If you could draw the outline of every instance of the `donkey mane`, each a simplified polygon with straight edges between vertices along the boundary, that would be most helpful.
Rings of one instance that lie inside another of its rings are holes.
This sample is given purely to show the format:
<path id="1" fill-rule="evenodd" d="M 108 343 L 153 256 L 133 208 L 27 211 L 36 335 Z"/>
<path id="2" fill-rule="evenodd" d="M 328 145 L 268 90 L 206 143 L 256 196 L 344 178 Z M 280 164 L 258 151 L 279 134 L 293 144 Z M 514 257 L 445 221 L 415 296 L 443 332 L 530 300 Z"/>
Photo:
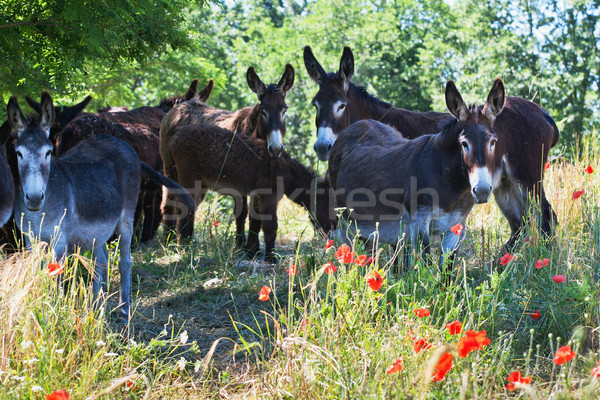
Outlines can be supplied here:
<path id="1" fill-rule="evenodd" d="M 375 96 L 369 93 L 366 87 L 356 85 L 351 81 L 349 85 L 349 90 L 358 100 L 366 103 L 370 107 L 394 108 L 395 107 L 391 104 L 379 99 Z"/>
<path id="2" fill-rule="evenodd" d="M 167 112 L 176 105 L 184 101 L 184 97 L 177 95 L 167 98 L 163 98 L 159 103 L 157 107 L 158 108 L 166 112 Z"/>

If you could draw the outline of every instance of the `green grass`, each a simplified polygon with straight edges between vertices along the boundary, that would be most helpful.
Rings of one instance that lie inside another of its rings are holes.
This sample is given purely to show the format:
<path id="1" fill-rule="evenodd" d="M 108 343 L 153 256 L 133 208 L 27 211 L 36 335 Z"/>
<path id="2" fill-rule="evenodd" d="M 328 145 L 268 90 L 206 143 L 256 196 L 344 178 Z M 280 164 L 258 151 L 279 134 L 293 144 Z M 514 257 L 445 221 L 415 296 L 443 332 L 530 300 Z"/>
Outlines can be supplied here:
<path id="1" fill-rule="evenodd" d="M 229 212 L 229 201 L 213 196 L 199 210 L 194 240 L 185 244 L 153 242 L 134 251 L 134 318 L 129 326 L 117 324 L 111 314 L 117 304 L 113 296 L 100 308 L 90 306 L 89 263 L 83 256 L 71 256 L 60 287 L 39 265 L 52 261 L 44 244 L 37 244 L 32 251 L 9 256 L 0 252 L 0 399 L 42 399 L 54 390 L 66 389 L 72 399 L 259 398 L 303 399 L 470 398 L 600 398 L 600 384 L 590 373 L 599 360 L 600 296 L 598 285 L 600 251 L 599 172 L 588 175 L 582 171 L 588 165 L 600 169 L 598 147 L 591 146 L 573 163 L 557 158 L 547 172 L 545 183 L 549 199 L 560 220 L 551 243 L 541 240 L 535 218 L 529 222 L 528 241 L 514 254 L 515 258 L 500 274 L 492 266 L 508 236 L 508 227 L 494 203 L 477 206 L 467 222 L 467 234 L 448 285 L 436 264 L 421 260 L 399 275 L 390 273 L 392 250 L 386 246 L 374 252 L 374 266 L 341 265 L 333 256 L 335 249 L 324 251 L 325 239 L 315 235 L 304 212 L 285 200 L 280 207 L 280 227 L 277 245 L 281 258 L 277 265 L 246 261 L 233 246 L 234 223 Z M 458 319 L 466 330 L 486 331 L 491 344 L 460 359 L 455 347 L 461 335 L 451 336 L 444 326 Z M 442 382 L 431 381 L 433 366 L 444 351 L 454 353 L 453 367 Z M 511 393 L 505 389 L 507 375 L 516 369 L 533 381 Z M 560 367 L 553 363 L 555 349 L 568 343 L 578 355 Z M 378 293 L 369 288 L 364 278 L 375 268 L 385 280 Z M 427 339 L 433 346 L 415 354 L 413 339 Z M 257 295 L 264 284 L 273 289 L 268 302 L 260 302 Z M 403 355 L 403 370 L 387 375 L 386 369 Z M 334 274 L 324 274 L 322 266 L 331 260 L 338 268 Z M 432 315 L 418 319 L 413 310 L 426 306 Z M 550 258 L 549 266 L 537 270 L 534 263 L 540 258 Z M 118 288 L 118 271 L 112 271 L 112 296 Z M 572 191 L 585 188 L 585 195 L 573 201 Z M 287 276 L 289 265 L 297 265 L 298 275 Z M 555 283 L 551 276 L 563 274 L 567 282 Z M 366 254 L 362 243 L 354 247 L 355 254 Z M 537 321 L 530 316 L 538 309 L 541 316 Z"/>

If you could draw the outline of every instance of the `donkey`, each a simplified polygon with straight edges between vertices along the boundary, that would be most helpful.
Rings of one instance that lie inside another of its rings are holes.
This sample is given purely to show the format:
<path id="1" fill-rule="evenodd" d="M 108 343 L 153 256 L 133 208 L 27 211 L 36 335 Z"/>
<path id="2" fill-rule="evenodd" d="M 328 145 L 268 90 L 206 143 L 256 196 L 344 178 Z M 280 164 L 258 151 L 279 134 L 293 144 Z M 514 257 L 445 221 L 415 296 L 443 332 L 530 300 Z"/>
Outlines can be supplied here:
<path id="1" fill-rule="evenodd" d="M 7 160 L 6 145 L 10 135 L 10 127 L 8 123 L 4 123 L 0 128 L 0 227 L 2 227 L 10 218 L 12 214 L 15 191 L 13 176 Z"/>
<path id="2" fill-rule="evenodd" d="M 442 256 L 451 258 L 465 236 L 464 231 L 458 234 L 451 233 L 451 228 L 458 224 L 465 224 L 466 218 L 475 203 L 486 203 L 493 190 L 493 172 L 497 166 L 496 155 L 498 137 L 494 129 L 496 117 L 504 107 L 505 91 L 502 79 L 496 79 L 481 110 L 476 104 L 467 108 L 453 81 L 448 81 L 445 92 L 446 104 L 454 119 L 444 123 L 440 132 L 433 135 L 426 135 L 410 140 L 403 137 L 392 127 L 373 120 L 359 121 L 343 131 L 334 145 L 329 160 L 330 180 L 336 194 L 336 207 L 346 207 L 346 215 L 350 221 L 350 228 L 365 239 L 397 244 L 404 234 L 408 244 L 422 243 L 425 253 L 429 250 L 430 234 L 442 235 Z M 341 224 L 337 233 L 343 234 Z"/>
<path id="3" fill-rule="evenodd" d="M 52 156 L 53 144 L 49 139 L 50 131 L 54 121 L 55 111 L 50 94 L 42 91 L 39 119 L 25 119 L 15 96 L 11 97 L 7 106 L 7 119 L 17 138 L 15 146 L 19 179 L 14 208 L 19 229 L 24 232 L 30 246 L 33 235 L 39 235 L 39 239 L 50 243 L 57 259 L 62 261 L 67 252 L 79 247 L 84 251 L 93 251 L 95 262 L 93 289 L 95 296 L 102 290 L 106 293 L 108 256 L 106 243 L 115 232 L 119 238 L 119 267 L 121 275 L 120 300 L 120 319 L 127 319 L 130 314 L 131 264 L 130 250 L 133 231 L 133 219 L 139 192 L 141 171 L 160 181 L 180 189 L 178 185 L 167 182 L 164 177 L 139 160 L 134 150 L 125 142 L 117 138 L 105 135 L 96 135 L 80 143 L 61 157 Z"/>
<path id="4" fill-rule="evenodd" d="M 171 150 L 168 146 L 171 138 L 179 127 L 192 124 L 209 123 L 249 137 L 263 139 L 266 143 L 266 148 L 269 156 L 275 158 L 281 155 L 284 149 L 283 138 L 286 132 L 285 115 L 287 108 L 285 101 L 286 94 L 294 84 L 294 68 L 288 63 L 278 84 L 265 85 L 255 71 L 253 67 L 249 67 L 246 74 L 248 86 L 257 94 L 259 103 L 250 107 L 246 107 L 236 111 L 227 111 L 208 106 L 201 98 L 196 97 L 177 106 L 168 113 L 163 120 L 160 132 L 160 149 L 164 164 L 164 172 L 166 176 L 179 182 L 178 172 L 171 157 Z M 243 196 L 234 196 L 235 209 L 240 211 L 236 214 L 236 244 L 241 247 L 245 240 L 244 230 L 248 210 L 247 199 Z M 190 223 L 194 216 L 188 216 L 177 221 L 178 230 L 183 236 L 188 237 L 192 235 L 193 227 Z M 168 199 L 163 197 L 163 215 L 174 215 L 168 208 Z M 173 226 L 173 220 L 164 220 L 167 226 Z"/>
<path id="5" fill-rule="evenodd" d="M 505 246 L 507 251 L 511 251 L 516 245 L 525 225 L 524 217 L 528 208 L 530 194 L 541 206 L 541 229 L 546 236 L 551 237 L 556 216 L 545 195 L 542 180 L 549 151 L 559 140 L 558 128 L 549 114 L 539 105 L 518 97 L 507 97 L 503 112 L 499 114 L 494 126 L 498 139 L 494 176 L 494 197 L 511 228 L 511 236 Z M 438 123 L 454 119 L 450 114 L 430 112 L 422 113 L 397 108 L 376 98 L 354 84 L 350 80 L 354 72 L 354 58 L 349 47 L 344 48 L 338 72 L 327 74 L 314 56 L 309 46 L 304 48 L 304 62 L 310 76 L 320 87 L 312 102 L 317 109 L 316 122 L 318 137 L 314 148 L 320 160 L 327 160 L 334 143 L 349 125 L 362 119 L 374 119 L 396 128 L 405 137 L 410 139 L 437 132 Z"/>
<path id="6" fill-rule="evenodd" d="M 250 228 L 245 249 L 253 257 L 259 250 L 258 233 L 262 227 L 265 243 L 265 260 L 272 260 L 278 224 L 277 219 L 277 205 L 284 193 L 293 201 L 307 209 L 314 223 L 323 230 L 330 230 L 332 222 L 327 202 L 316 197 L 329 194 L 328 182 L 324 181 L 315 182 L 315 174 L 283 150 L 277 158 L 271 158 L 264 140 L 238 134 L 211 124 L 195 124 L 182 127 L 175 131 L 168 142 L 169 158 L 177 172 L 179 181 L 183 186 L 193 191 L 197 204 L 201 203 L 208 190 L 214 190 L 222 194 L 237 196 L 251 196 L 250 213 Z"/>

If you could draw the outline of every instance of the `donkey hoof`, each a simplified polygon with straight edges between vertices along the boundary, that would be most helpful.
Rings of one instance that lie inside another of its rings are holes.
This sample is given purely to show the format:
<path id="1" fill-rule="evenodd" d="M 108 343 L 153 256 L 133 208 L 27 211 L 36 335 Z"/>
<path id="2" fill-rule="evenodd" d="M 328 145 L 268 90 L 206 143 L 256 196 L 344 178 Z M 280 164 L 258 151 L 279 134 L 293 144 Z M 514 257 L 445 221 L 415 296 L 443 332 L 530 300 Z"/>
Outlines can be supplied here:
<path id="1" fill-rule="evenodd" d="M 270 252 L 266 254 L 265 255 L 265 262 L 267 262 L 271 264 L 277 264 L 278 262 L 278 258 L 274 253 Z"/>

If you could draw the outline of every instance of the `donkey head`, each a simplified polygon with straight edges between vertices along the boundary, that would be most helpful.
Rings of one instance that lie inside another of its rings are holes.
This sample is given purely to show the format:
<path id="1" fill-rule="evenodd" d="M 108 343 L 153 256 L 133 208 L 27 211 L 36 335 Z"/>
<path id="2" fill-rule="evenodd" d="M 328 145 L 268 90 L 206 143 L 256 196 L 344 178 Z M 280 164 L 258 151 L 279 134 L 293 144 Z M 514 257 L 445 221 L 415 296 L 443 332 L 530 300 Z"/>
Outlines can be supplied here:
<path id="1" fill-rule="evenodd" d="M 199 92 L 197 90 L 198 82 L 197 78 L 193 80 L 184 96 L 183 100 L 188 101 L 194 98 L 196 98 L 205 104 L 211 96 L 214 85 L 214 80 L 210 78 L 210 80 L 206 87 Z"/>
<path id="2" fill-rule="evenodd" d="M 249 67 L 247 74 L 247 78 L 248 86 L 257 94 L 259 102 L 257 108 L 260 115 L 258 123 L 257 137 L 267 141 L 267 149 L 270 156 L 275 158 L 280 156 L 284 149 L 283 140 L 286 131 L 285 118 L 287 107 L 285 100 L 286 93 L 290 90 L 294 82 L 294 68 L 289 64 L 287 64 L 283 75 L 278 84 L 271 84 L 267 86 L 263 83 L 256 73 L 253 67 Z"/>
<path id="3" fill-rule="evenodd" d="M 448 81 L 445 92 L 446 104 L 450 112 L 456 119 L 448 124 L 438 137 L 438 144 L 452 151 L 460 151 L 462 164 L 468 176 L 472 195 L 476 203 L 484 203 L 488 201 L 493 188 L 493 173 L 495 169 L 495 147 L 498 137 L 493 127 L 496 116 L 503 109 L 505 98 L 505 88 L 502 80 L 498 77 L 494 82 L 485 104 L 481 110 L 476 104 L 468 108 L 462 98 L 453 81 Z"/>
<path id="4" fill-rule="evenodd" d="M 7 107 L 7 118 L 13 132 L 16 132 L 18 138 L 15 147 L 17 158 L 19 176 L 23 192 L 24 202 L 28 209 L 32 211 L 37 211 L 41 209 L 44 203 L 46 188 L 50 172 L 53 143 L 49 140 L 50 130 L 55 120 L 55 111 L 50 94 L 42 91 L 40 107 L 39 119 L 30 118 L 26 120 L 19 106 L 15 96 L 10 97 Z"/>
<path id="5" fill-rule="evenodd" d="M 50 140 L 54 142 L 57 136 L 64 128 L 67 124 L 81 113 L 92 99 L 92 96 L 87 96 L 83 101 L 71 106 L 57 106 L 54 108 L 55 114 L 54 122 L 50 131 Z M 27 103 L 39 114 L 41 113 L 41 104 L 37 102 L 27 95 L 25 98 Z"/>
<path id="6" fill-rule="evenodd" d="M 348 94 L 348 90 L 350 86 L 350 80 L 354 72 L 354 60 L 352 52 L 349 47 L 344 47 L 338 72 L 327 74 L 313 54 L 310 47 L 306 46 L 304 50 L 304 62 L 309 75 L 319 86 L 319 91 L 312 100 L 317 112 L 316 118 L 317 138 L 314 148 L 320 160 L 325 161 L 329 158 L 329 154 L 338 134 L 350 124 L 347 108 L 350 104 Z"/>

